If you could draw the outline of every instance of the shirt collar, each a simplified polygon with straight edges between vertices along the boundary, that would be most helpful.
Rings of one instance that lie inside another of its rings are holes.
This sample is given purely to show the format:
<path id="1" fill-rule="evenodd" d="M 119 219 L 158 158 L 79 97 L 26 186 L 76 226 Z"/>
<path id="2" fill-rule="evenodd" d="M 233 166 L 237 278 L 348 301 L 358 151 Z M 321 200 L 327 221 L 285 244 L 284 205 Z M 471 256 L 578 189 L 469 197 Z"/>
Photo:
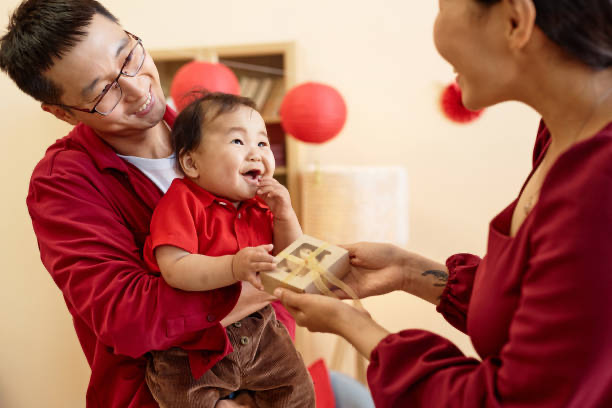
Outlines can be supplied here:
<path id="1" fill-rule="evenodd" d="M 119 157 L 117 155 L 113 148 L 102 139 L 96 135 L 93 129 L 86 125 L 80 123 L 72 130 L 72 139 L 84 148 L 91 157 L 95 164 L 100 170 L 111 169 L 117 170 L 124 173 L 128 173 L 128 167 L 125 161 Z M 167 106 L 164 115 L 163 119 L 172 129 L 177 114 L 174 110 Z"/>
<path id="2" fill-rule="evenodd" d="M 233 204 L 230 200 L 215 195 L 198 185 L 187 177 L 183 179 L 183 181 L 194 195 L 196 195 L 204 207 L 208 207 L 215 202 L 228 208 L 234 208 Z M 260 197 L 256 196 L 254 198 L 242 201 L 239 208 L 246 208 L 253 207 L 265 211 L 270 209 Z"/>

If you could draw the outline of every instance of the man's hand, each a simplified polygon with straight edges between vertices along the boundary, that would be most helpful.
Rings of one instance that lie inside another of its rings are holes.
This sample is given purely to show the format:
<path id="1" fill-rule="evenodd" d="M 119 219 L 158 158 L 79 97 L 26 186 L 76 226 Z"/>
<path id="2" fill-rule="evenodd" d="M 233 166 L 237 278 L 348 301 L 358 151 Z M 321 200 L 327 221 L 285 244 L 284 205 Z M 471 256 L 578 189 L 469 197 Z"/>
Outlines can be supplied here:
<path id="1" fill-rule="evenodd" d="M 237 303 L 230 313 L 221 320 L 220 324 L 225 327 L 240 320 L 256 311 L 261 309 L 277 299 L 273 296 L 264 291 L 259 290 L 255 288 L 248 282 L 243 282 L 242 289 Z"/>
<path id="2" fill-rule="evenodd" d="M 273 244 L 268 244 L 255 247 L 248 247 L 241 250 L 233 256 L 232 263 L 232 275 L 234 279 L 251 283 L 255 287 L 260 290 L 265 290 L 258 274 L 259 272 L 272 271 L 276 268 L 274 257 L 268 253 L 273 249 Z"/>

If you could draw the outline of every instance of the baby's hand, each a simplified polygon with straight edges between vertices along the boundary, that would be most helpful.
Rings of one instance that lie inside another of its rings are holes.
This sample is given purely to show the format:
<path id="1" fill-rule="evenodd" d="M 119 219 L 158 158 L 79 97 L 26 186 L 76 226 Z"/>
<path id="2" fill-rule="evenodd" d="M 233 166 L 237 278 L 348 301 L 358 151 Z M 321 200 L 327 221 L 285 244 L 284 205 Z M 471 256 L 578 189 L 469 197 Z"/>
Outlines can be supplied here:
<path id="1" fill-rule="evenodd" d="M 259 183 L 257 193 L 265 202 L 267 204 L 277 220 L 288 220 L 294 218 L 294 211 L 292 207 L 289 193 L 287 189 L 275 179 L 272 177 L 264 177 Z"/>
<path id="2" fill-rule="evenodd" d="M 272 271 L 277 267 L 273 256 L 268 253 L 273 249 L 273 244 L 268 244 L 255 247 L 248 247 L 241 250 L 235 254 L 232 260 L 232 274 L 234 279 L 242 281 L 247 281 L 260 290 L 265 290 L 258 273 L 266 271 Z"/>

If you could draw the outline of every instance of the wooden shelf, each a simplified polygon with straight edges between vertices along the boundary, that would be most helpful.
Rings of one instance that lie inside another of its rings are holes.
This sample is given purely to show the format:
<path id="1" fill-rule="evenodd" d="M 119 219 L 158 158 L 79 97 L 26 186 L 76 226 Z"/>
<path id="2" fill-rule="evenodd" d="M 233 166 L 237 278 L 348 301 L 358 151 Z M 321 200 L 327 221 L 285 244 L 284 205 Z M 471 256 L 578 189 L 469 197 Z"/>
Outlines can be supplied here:
<path id="1" fill-rule="evenodd" d="M 278 116 L 265 116 L 263 118 L 266 124 L 280 124 L 281 122 L 281 118 Z"/>

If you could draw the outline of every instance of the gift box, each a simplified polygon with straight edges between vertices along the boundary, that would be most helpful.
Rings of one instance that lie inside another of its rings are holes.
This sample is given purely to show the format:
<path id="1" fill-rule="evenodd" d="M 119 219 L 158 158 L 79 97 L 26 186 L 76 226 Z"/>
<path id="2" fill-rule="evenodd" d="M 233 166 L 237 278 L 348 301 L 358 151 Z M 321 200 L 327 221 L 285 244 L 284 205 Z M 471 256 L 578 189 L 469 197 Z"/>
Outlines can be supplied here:
<path id="1" fill-rule="evenodd" d="M 307 235 L 303 235 L 276 256 L 277 267 L 274 271 L 261 273 L 260 277 L 266 291 L 271 294 L 278 287 L 283 287 L 299 293 L 320 293 L 330 295 L 330 289 L 338 286 L 342 288 L 342 278 L 350 271 L 349 255 L 347 250 Z"/>

